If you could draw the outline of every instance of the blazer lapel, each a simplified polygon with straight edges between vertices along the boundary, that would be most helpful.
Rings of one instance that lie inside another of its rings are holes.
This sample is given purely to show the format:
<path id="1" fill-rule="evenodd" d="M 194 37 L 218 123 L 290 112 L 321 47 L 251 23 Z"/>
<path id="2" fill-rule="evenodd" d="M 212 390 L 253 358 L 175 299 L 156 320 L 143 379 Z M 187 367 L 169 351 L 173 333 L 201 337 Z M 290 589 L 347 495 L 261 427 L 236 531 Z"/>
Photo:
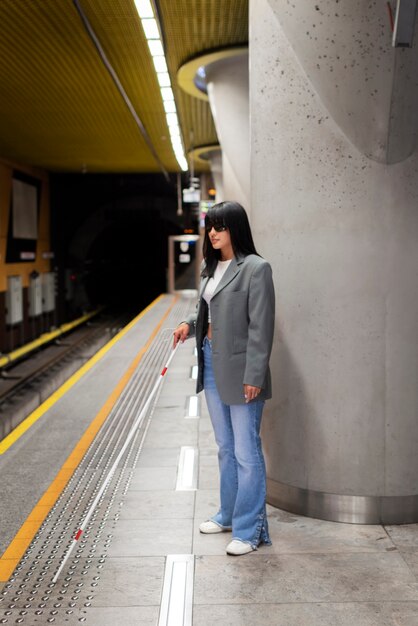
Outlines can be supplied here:
<path id="1" fill-rule="evenodd" d="M 240 266 L 244 259 L 240 257 L 234 257 L 231 262 L 226 271 L 218 285 L 212 297 L 213 298 L 221 291 L 239 274 L 240 270 Z"/>

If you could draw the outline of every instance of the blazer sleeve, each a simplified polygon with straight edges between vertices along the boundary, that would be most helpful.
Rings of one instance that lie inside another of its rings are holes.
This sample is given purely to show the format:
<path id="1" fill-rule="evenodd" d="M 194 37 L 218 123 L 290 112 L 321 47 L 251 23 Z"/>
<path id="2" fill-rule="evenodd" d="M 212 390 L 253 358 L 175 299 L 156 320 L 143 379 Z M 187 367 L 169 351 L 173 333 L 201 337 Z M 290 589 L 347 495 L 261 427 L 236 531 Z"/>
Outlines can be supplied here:
<path id="1" fill-rule="evenodd" d="M 243 383 L 262 388 L 266 379 L 273 340 L 275 313 L 275 297 L 271 266 L 267 261 L 257 266 L 251 277 L 249 286 L 248 307 L 249 324 L 248 331 L 248 339 L 246 355 L 246 365 Z"/>
<path id="2" fill-rule="evenodd" d="M 184 320 L 183 321 L 189 325 L 189 333 L 188 338 L 194 337 L 196 333 L 196 332 L 197 309 L 196 313 L 191 314 Z M 199 304 L 199 302 L 196 306 L 196 309 L 198 308 Z"/>
<path id="3" fill-rule="evenodd" d="M 200 296 L 197 302 L 195 312 L 191 314 L 183 321 L 189 325 L 189 333 L 188 338 L 194 337 L 196 333 L 196 324 L 201 297 L 201 293 L 202 289 L 201 284 L 199 290 Z M 205 266 L 205 261 L 203 260 L 200 267 L 200 272 L 202 272 Z"/>

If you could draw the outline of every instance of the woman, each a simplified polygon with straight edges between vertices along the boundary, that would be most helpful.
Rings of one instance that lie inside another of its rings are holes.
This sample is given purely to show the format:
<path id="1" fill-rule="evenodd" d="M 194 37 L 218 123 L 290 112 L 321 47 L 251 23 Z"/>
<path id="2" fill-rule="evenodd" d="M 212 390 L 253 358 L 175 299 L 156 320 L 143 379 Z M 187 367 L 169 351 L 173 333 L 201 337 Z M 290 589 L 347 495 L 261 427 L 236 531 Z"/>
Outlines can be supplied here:
<path id="1" fill-rule="evenodd" d="M 271 383 L 268 363 L 271 351 L 274 327 L 274 309 L 275 301 L 271 267 L 256 251 L 247 215 L 242 206 L 235 202 L 222 202 L 209 209 L 205 220 L 204 259 L 197 311 L 174 330 L 174 345 L 195 334 L 198 348 L 198 371 L 197 392 L 204 390 L 217 444 L 220 474 L 220 509 L 212 518 L 200 525 L 200 532 L 210 534 L 232 530 L 232 540 L 227 547 L 227 554 L 240 555 L 253 551 L 262 543 L 270 545 L 265 503 L 266 491 L 265 465 L 259 434 L 264 401 L 271 397 Z"/>

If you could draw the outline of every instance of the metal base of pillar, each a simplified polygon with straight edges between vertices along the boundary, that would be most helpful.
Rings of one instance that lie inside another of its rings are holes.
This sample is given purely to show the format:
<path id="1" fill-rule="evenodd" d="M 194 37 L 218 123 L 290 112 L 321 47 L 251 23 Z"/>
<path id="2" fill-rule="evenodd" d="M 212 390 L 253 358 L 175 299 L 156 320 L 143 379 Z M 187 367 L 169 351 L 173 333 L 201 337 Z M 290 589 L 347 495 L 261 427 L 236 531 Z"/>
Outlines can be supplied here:
<path id="1" fill-rule="evenodd" d="M 267 478 L 267 502 L 273 506 L 297 514 L 330 521 L 358 524 L 406 524 L 418 522 L 418 495 L 404 496 L 363 496 L 341 495 L 303 489 L 278 482 Z"/>

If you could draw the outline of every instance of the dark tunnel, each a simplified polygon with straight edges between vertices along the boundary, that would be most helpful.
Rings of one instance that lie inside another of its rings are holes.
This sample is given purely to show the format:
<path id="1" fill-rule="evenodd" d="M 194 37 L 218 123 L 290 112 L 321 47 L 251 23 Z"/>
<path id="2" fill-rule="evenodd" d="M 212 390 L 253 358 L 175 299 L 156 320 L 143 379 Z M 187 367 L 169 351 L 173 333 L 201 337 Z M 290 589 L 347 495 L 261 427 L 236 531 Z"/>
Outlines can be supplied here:
<path id="1" fill-rule="evenodd" d="M 73 175 L 57 174 L 51 176 L 52 234 L 58 272 L 58 280 L 63 288 L 58 290 L 63 296 L 58 304 L 61 318 L 67 318 L 95 306 L 105 306 L 115 311 L 139 311 L 160 294 L 167 290 L 167 244 L 169 235 L 183 234 L 185 228 L 196 230 L 197 225 L 187 212 L 181 216 L 177 216 L 177 203 L 176 178 L 169 185 L 161 175 Z"/>

